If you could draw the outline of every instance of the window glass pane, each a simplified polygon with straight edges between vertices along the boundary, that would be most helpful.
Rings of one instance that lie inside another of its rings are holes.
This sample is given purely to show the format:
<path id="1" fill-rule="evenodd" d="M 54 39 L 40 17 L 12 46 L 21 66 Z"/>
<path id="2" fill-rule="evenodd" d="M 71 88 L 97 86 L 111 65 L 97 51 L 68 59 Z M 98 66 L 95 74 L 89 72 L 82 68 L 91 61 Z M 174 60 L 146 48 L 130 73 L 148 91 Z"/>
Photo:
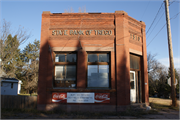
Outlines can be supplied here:
<path id="1" fill-rule="evenodd" d="M 130 80 L 134 80 L 134 73 L 130 73 Z"/>
<path id="2" fill-rule="evenodd" d="M 88 87 L 109 87 L 109 70 L 106 69 L 109 69 L 109 66 L 107 65 L 88 65 Z"/>
<path id="3" fill-rule="evenodd" d="M 63 87 L 71 88 L 75 88 L 76 86 L 75 81 L 70 80 L 66 80 L 65 82 L 65 86 Z"/>
<path id="4" fill-rule="evenodd" d="M 98 62 L 98 58 L 97 54 L 88 54 L 88 62 Z"/>
<path id="5" fill-rule="evenodd" d="M 55 66 L 55 80 L 61 80 L 65 79 L 65 66 Z"/>
<path id="6" fill-rule="evenodd" d="M 55 62 L 59 62 L 59 55 L 57 54 L 56 53 Z"/>
<path id="7" fill-rule="evenodd" d="M 109 62 L 109 54 L 99 54 L 99 62 Z"/>
<path id="8" fill-rule="evenodd" d="M 135 89 L 135 73 L 130 73 L 130 89 Z"/>
<path id="9" fill-rule="evenodd" d="M 65 85 L 65 81 L 63 80 L 55 80 L 55 82 L 54 86 L 57 87 L 64 87 Z"/>
<path id="10" fill-rule="evenodd" d="M 65 62 L 65 54 L 56 54 L 55 62 Z"/>
<path id="11" fill-rule="evenodd" d="M 130 86 L 131 88 L 129 89 L 135 89 L 134 86 L 134 81 L 132 81 L 130 82 Z"/>
<path id="12" fill-rule="evenodd" d="M 88 87 L 93 87 L 94 85 L 95 83 L 96 85 L 96 80 L 99 78 L 97 77 L 98 71 L 98 65 L 88 65 Z"/>
<path id="13" fill-rule="evenodd" d="M 99 65 L 99 73 L 109 73 L 109 65 Z"/>
<path id="14" fill-rule="evenodd" d="M 66 87 L 71 88 L 76 88 L 76 81 L 68 80 L 56 80 L 54 86 L 57 87 L 61 87 L 68 88 Z"/>
<path id="15" fill-rule="evenodd" d="M 67 54 L 67 62 L 76 62 L 76 54 Z"/>
<path id="16" fill-rule="evenodd" d="M 66 53 L 68 54 L 64 53 L 65 54 L 58 53 L 60 54 L 56 54 L 55 61 L 56 62 L 62 62 L 61 64 L 63 64 L 63 62 L 69 62 L 69 63 L 72 62 L 75 64 L 71 65 L 57 65 L 56 63 L 55 70 L 55 76 L 54 87 L 70 88 L 75 88 L 76 86 L 76 67 L 75 63 L 77 58 L 76 59 L 76 54 L 70 54 Z"/>
<path id="17" fill-rule="evenodd" d="M 76 66 L 74 65 L 67 65 L 66 68 L 66 79 L 69 80 L 76 80 Z"/>
<path id="18" fill-rule="evenodd" d="M 99 78 L 98 83 L 99 81 L 99 87 L 109 87 L 109 65 L 99 65 Z"/>
<path id="19" fill-rule="evenodd" d="M 98 66 L 96 65 L 88 65 L 88 76 L 91 76 L 92 73 L 97 73 L 98 71 Z"/>
<path id="20" fill-rule="evenodd" d="M 135 55 L 130 54 L 130 68 L 135 69 L 139 69 L 140 59 L 140 57 Z"/>

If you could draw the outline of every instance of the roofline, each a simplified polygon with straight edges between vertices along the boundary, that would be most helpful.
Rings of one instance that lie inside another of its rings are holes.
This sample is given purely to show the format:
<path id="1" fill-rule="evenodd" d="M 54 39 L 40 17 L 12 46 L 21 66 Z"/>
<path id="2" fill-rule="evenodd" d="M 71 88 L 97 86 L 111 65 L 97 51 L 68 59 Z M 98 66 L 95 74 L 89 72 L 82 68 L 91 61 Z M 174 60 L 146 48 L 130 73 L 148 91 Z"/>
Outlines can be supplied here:
<path id="1" fill-rule="evenodd" d="M 21 83 L 22 85 L 22 81 L 14 78 L 1 78 L 1 82 L 8 82 Z"/>

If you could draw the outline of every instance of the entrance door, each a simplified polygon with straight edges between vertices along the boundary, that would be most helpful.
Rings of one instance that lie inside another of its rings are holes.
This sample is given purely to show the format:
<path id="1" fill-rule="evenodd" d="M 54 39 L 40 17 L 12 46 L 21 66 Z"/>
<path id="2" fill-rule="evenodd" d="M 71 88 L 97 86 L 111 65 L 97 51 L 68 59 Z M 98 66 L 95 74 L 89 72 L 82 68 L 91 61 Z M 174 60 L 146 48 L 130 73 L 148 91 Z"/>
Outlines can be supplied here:
<path id="1" fill-rule="evenodd" d="M 130 101 L 132 102 L 136 102 L 136 84 L 135 77 L 136 79 L 135 72 L 135 71 L 130 71 Z"/>

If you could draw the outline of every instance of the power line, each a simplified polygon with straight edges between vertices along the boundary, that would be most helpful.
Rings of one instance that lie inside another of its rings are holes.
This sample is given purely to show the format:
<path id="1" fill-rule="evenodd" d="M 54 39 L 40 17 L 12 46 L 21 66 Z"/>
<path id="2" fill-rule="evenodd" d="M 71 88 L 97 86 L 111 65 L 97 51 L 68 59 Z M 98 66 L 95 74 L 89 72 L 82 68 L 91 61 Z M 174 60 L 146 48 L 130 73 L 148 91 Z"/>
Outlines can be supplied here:
<path id="1" fill-rule="evenodd" d="M 160 32 L 165 26 L 167 24 L 164 24 L 164 25 L 160 30 L 150 42 L 147 46 L 147 48 L 150 44 Z"/>
<path id="2" fill-rule="evenodd" d="M 150 1 L 149 1 L 146 7 L 141 19 L 142 19 L 149 5 Z"/>
<path id="3" fill-rule="evenodd" d="M 158 14 L 159 14 L 159 12 L 162 7 L 163 3 L 162 3 L 154 19 L 147 32 L 145 33 L 148 34 L 148 33 L 156 19 Z"/>
<path id="4" fill-rule="evenodd" d="M 146 38 L 147 40 L 157 25 L 164 14 L 165 13 L 163 13 L 154 27 L 147 38 Z"/>
<path id="5" fill-rule="evenodd" d="M 150 44 L 160 32 L 164 27 L 165 27 L 166 23 L 164 25 L 155 36 L 150 42 L 147 46 L 147 48 Z M 170 21 L 171 19 L 175 19 L 180 13 L 180 12 L 178 13 L 171 18 L 170 17 Z"/>
<path id="6" fill-rule="evenodd" d="M 169 5 L 169 6 L 175 2 L 178 2 L 174 0 L 175 1 L 170 2 Z"/>
<path id="7" fill-rule="evenodd" d="M 180 12 L 178 13 L 171 18 L 171 19 L 175 19 L 178 15 L 179 13 L 180 15 Z"/>

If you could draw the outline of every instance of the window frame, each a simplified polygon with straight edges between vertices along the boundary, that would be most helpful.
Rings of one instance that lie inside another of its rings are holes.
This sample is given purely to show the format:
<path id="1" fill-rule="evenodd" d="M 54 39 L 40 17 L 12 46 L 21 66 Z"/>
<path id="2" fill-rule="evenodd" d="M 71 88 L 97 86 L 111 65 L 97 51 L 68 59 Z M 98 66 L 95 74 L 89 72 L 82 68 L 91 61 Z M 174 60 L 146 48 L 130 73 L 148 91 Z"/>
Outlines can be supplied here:
<path id="1" fill-rule="evenodd" d="M 130 66 L 130 70 L 137 71 L 141 71 L 141 56 L 131 53 L 129 54 Z M 133 68 L 131 68 L 131 56 L 134 57 L 138 58 L 139 59 L 138 63 L 139 65 L 139 69 Z"/>
<path id="2" fill-rule="evenodd" d="M 53 86 L 54 88 L 65 89 L 76 89 L 77 87 L 77 52 L 59 52 L 55 51 L 53 52 L 54 58 L 54 63 L 53 67 L 54 71 L 53 76 Z M 70 81 L 74 81 L 75 87 L 66 87 L 66 83 L 65 82 L 63 87 L 62 87 L 55 85 L 56 83 L 55 84 L 56 80 L 56 76 L 55 78 L 56 71 L 55 70 L 56 66 L 63 66 L 64 64 L 65 68 L 65 75 L 67 75 L 66 71 L 67 67 L 65 66 L 71 65 L 75 65 L 76 67 L 76 74 L 75 72 L 76 75 L 75 80 L 70 80 L 66 79 L 58 80 L 59 81 L 65 81 L 63 82 Z M 66 62 L 67 60 L 67 54 L 75 54 L 76 56 L 76 62 Z M 65 62 L 56 62 L 56 55 L 59 54 L 65 54 Z"/>
<path id="3" fill-rule="evenodd" d="M 87 52 L 87 81 L 86 85 L 88 89 L 95 89 L 93 88 L 98 89 L 110 89 L 111 87 L 111 78 L 110 80 L 111 76 L 111 52 Z M 98 69 L 99 69 L 99 65 L 108 65 L 109 67 L 109 79 L 108 77 L 109 81 L 109 86 L 107 87 L 88 87 L 88 65 L 98 65 Z M 88 55 L 90 54 L 97 54 L 98 58 L 98 61 L 99 61 L 99 54 L 108 54 L 109 56 L 109 62 L 93 62 L 88 62 Z"/>

